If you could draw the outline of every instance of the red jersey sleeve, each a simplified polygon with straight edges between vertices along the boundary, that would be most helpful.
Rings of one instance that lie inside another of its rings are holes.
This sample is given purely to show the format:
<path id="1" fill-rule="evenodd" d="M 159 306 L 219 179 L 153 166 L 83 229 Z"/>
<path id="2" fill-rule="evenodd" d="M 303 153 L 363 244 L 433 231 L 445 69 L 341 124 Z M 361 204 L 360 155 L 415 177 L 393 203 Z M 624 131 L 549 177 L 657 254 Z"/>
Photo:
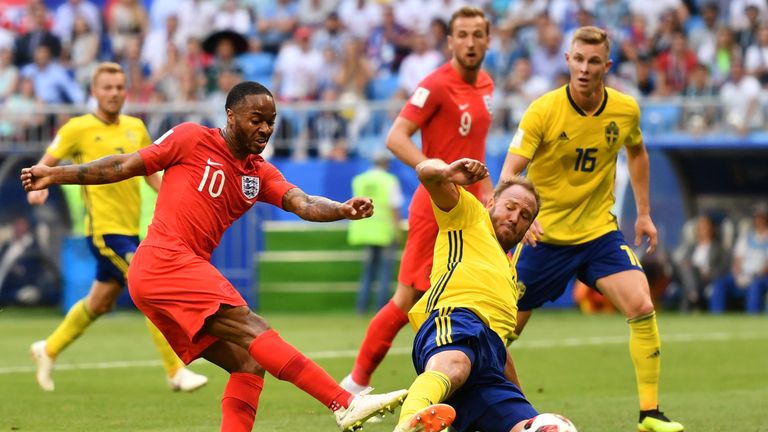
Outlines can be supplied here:
<path id="1" fill-rule="evenodd" d="M 265 161 L 262 166 L 261 179 L 262 183 L 260 187 L 259 197 L 259 201 L 268 203 L 282 209 L 282 203 L 283 197 L 287 191 L 296 187 L 295 185 L 287 181 L 279 170 L 273 165 Z"/>
<path id="2" fill-rule="evenodd" d="M 151 145 L 139 150 L 139 155 L 142 157 L 148 176 L 158 171 L 164 170 L 180 161 L 185 154 L 191 152 L 198 140 L 194 135 L 199 127 L 192 123 L 183 123 L 169 130 L 159 138 Z"/>
<path id="3" fill-rule="evenodd" d="M 421 82 L 401 111 L 399 115 L 415 123 L 421 128 L 425 123 L 429 119 L 439 110 L 442 100 L 441 87 L 435 78 L 436 74 L 431 74 Z"/>

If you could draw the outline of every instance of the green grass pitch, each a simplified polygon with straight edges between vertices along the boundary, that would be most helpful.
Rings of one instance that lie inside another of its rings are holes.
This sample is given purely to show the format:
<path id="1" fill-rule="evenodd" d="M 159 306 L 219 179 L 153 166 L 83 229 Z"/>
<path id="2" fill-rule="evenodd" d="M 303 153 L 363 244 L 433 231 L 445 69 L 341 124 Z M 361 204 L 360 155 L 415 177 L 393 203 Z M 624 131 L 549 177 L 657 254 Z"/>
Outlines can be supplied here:
<path id="1" fill-rule="evenodd" d="M 59 358 L 55 393 L 44 393 L 37 387 L 27 349 L 30 343 L 48 334 L 61 318 L 51 310 L 0 309 L 0 431 L 218 431 L 219 401 L 227 376 L 215 366 L 198 360 L 191 368 L 210 377 L 209 385 L 192 394 L 170 393 L 142 319 L 136 313 L 120 312 L 102 318 Z M 768 431 L 768 317 L 687 315 L 661 314 L 662 345 L 662 410 L 685 424 L 687 432 Z M 526 393 L 538 411 L 560 412 L 573 420 L 581 432 L 636 432 L 637 407 L 634 378 L 627 350 L 627 327 L 619 316 L 582 316 L 574 312 L 544 311 L 535 313 L 522 339 L 512 348 Z M 289 341 L 320 363 L 338 380 L 348 371 L 369 318 L 345 314 L 266 314 L 267 319 Z M 336 431 L 333 417 L 323 406 L 290 385 L 268 377 L 262 397 L 254 431 Z M 406 328 L 395 342 L 393 350 L 374 377 L 374 384 L 380 392 L 407 387 L 414 376 L 409 353 L 413 332 Z M 390 415 L 383 423 L 365 426 L 365 432 L 391 431 L 396 420 Z"/>

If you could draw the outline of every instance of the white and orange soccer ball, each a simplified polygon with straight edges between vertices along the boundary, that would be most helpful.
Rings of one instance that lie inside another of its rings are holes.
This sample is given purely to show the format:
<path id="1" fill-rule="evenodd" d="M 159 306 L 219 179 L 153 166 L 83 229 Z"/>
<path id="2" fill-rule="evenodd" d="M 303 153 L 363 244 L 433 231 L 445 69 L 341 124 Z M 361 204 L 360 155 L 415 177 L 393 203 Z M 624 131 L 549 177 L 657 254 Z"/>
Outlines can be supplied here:
<path id="1" fill-rule="evenodd" d="M 550 413 L 542 413 L 528 420 L 524 425 L 523 430 L 529 432 L 577 432 L 577 430 L 573 423 L 562 415 Z"/>

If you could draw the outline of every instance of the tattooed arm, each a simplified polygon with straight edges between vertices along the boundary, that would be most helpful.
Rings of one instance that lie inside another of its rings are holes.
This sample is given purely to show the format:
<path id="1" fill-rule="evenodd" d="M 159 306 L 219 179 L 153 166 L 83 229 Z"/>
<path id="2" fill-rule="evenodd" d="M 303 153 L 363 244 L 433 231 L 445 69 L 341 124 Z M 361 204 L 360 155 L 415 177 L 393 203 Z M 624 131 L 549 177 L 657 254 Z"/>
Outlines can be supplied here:
<path id="1" fill-rule="evenodd" d="M 139 175 L 146 175 L 146 169 L 143 161 L 137 152 L 132 153 L 108 156 L 85 164 L 53 167 L 45 165 L 37 165 L 22 169 L 20 177 L 24 188 L 27 192 L 35 190 L 42 190 L 53 184 L 101 184 L 118 182 Z"/>
<path id="2" fill-rule="evenodd" d="M 307 195 L 305 192 L 298 188 L 294 188 L 285 193 L 283 200 L 283 209 L 291 212 L 305 220 L 319 222 L 327 222 L 345 219 L 355 220 L 370 217 L 373 212 L 373 202 L 368 198 L 354 197 L 344 203 L 337 202 L 324 197 Z"/>

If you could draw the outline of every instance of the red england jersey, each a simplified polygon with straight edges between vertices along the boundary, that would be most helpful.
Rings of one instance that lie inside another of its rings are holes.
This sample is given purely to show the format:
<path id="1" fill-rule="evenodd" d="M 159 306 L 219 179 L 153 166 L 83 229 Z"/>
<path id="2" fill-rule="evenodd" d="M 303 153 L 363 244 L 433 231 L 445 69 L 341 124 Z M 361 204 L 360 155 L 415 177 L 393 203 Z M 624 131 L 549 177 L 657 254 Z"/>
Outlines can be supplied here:
<path id="1" fill-rule="evenodd" d="M 474 85 L 466 83 L 455 69 L 448 62 L 427 76 L 419 85 L 400 113 L 401 116 L 417 124 L 421 130 L 422 142 L 422 152 L 429 158 L 439 158 L 449 163 L 464 157 L 485 161 L 485 146 L 488 132 L 492 119 L 491 110 L 493 83 L 489 75 L 481 70 Z M 410 211 L 432 213 L 428 195 L 420 184 L 412 200 Z M 480 184 L 477 183 L 467 188 L 480 199 Z"/>
<path id="2" fill-rule="evenodd" d="M 224 231 L 258 201 L 266 202 L 281 208 L 283 195 L 295 186 L 287 181 L 277 169 L 258 155 L 249 155 L 243 160 L 234 159 L 219 129 L 213 129 L 190 123 L 183 123 L 170 130 L 151 145 L 139 151 L 149 175 L 165 169 L 153 219 L 146 238 L 141 244 L 175 250 L 189 250 L 208 261 Z"/>

